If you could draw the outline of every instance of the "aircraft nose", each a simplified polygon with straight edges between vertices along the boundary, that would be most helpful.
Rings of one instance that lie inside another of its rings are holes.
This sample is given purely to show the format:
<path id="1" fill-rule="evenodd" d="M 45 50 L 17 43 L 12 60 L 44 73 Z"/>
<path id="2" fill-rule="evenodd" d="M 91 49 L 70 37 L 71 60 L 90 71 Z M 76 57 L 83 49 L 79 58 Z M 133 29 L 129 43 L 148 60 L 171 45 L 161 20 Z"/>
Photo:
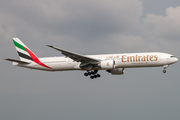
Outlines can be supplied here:
<path id="1" fill-rule="evenodd" d="M 177 60 L 179 59 L 175 58 L 175 62 L 179 61 Z"/>

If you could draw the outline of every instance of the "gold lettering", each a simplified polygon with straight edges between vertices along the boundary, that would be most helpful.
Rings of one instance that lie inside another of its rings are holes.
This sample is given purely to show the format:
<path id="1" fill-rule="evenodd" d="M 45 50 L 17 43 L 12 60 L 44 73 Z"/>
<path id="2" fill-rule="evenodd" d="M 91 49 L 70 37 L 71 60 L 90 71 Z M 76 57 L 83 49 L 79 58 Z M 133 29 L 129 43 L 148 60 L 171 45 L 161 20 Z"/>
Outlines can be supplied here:
<path id="1" fill-rule="evenodd" d="M 119 56 L 115 56 L 114 58 L 119 58 Z"/>
<path id="2" fill-rule="evenodd" d="M 153 61 L 157 61 L 158 59 L 157 55 L 154 55 L 155 60 Z"/>
<path id="3" fill-rule="evenodd" d="M 129 62 L 129 56 L 127 56 L 127 62 Z"/>
<path id="4" fill-rule="evenodd" d="M 122 62 L 127 62 L 125 61 L 124 60 L 126 56 L 127 55 L 122 55 Z"/>
<path id="5" fill-rule="evenodd" d="M 129 56 L 128 58 L 130 62 L 135 62 L 135 56 Z"/>
<path id="6" fill-rule="evenodd" d="M 148 59 L 149 55 L 147 55 L 147 61 L 150 61 Z"/>
<path id="7" fill-rule="evenodd" d="M 153 61 L 153 55 L 150 56 L 150 61 Z"/>
<path id="8" fill-rule="evenodd" d="M 138 61 L 140 61 L 140 58 L 143 56 L 138 56 Z"/>
<path id="9" fill-rule="evenodd" d="M 135 62 L 148 61 L 157 61 L 158 60 L 158 56 L 156 55 L 145 55 L 141 56 L 135 55 L 137 56 L 132 56 L 122 55 L 122 62 Z M 120 56 L 114 56 L 114 58 L 118 58 Z M 110 57 L 112 57 L 111 55 Z"/>
<path id="10" fill-rule="evenodd" d="M 136 55 L 136 63 L 138 60 L 137 61 L 138 55 Z"/>
<path id="11" fill-rule="evenodd" d="M 141 60 L 142 61 L 146 61 L 146 57 L 144 55 Z"/>

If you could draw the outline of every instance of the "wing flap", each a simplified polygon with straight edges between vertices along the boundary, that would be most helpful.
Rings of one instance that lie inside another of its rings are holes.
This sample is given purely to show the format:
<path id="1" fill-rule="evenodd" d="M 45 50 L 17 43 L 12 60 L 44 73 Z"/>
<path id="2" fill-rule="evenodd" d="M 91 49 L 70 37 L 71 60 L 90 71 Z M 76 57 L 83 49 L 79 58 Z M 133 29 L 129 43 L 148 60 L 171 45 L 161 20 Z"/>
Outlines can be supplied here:
<path id="1" fill-rule="evenodd" d="M 47 46 L 59 51 L 64 55 L 67 57 L 71 58 L 72 59 L 77 62 L 83 62 L 88 63 L 95 64 L 99 62 L 99 60 L 85 56 L 75 53 L 65 50 L 55 47 L 51 45 L 47 45 Z"/>

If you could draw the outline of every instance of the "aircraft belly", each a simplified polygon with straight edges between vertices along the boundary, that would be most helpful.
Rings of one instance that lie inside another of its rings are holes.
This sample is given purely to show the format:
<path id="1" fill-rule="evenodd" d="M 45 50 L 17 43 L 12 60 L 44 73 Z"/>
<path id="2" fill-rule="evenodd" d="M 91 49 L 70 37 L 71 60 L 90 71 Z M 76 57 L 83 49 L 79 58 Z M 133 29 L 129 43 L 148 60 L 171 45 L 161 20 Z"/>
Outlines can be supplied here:
<path id="1" fill-rule="evenodd" d="M 49 71 L 56 71 L 71 70 L 79 70 L 77 66 L 78 66 L 77 63 L 71 63 L 63 62 L 65 63 L 60 62 L 52 63 L 47 63 L 45 64 L 51 68 L 47 68 L 39 65 L 35 63 L 27 64 L 29 65 L 19 64 L 14 62 L 13 65 L 27 68 L 40 70 Z"/>
<path id="2" fill-rule="evenodd" d="M 63 62 L 49 65 L 50 66 L 54 69 L 53 70 L 59 71 L 58 70 L 60 71 L 67 70 L 76 70 L 77 69 L 76 65 L 77 67 L 77 63 L 75 62 L 70 63 L 72 62 L 64 62 L 62 63 Z M 76 68 L 75 69 L 75 67 L 76 67 Z"/>
<path id="3" fill-rule="evenodd" d="M 17 66 L 22 67 L 33 69 L 42 70 L 48 71 L 52 71 L 53 70 L 39 65 L 35 63 L 27 64 L 22 64 L 14 62 L 13 61 L 13 65 Z"/>

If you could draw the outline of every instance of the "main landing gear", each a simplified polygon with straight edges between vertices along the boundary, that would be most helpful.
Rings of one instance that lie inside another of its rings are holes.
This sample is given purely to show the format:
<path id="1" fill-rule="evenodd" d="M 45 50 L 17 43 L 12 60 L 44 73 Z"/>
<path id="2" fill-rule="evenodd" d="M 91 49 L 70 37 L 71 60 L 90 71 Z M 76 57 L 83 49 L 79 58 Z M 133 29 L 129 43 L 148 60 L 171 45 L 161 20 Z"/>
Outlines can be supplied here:
<path id="1" fill-rule="evenodd" d="M 169 65 L 164 65 L 164 68 L 163 73 L 166 73 L 166 69 L 168 66 Z"/>
<path id="2" fill-rule="evenodd" d="M 88 76 L 89 75 L 91 79 L 98 78 L 100 78 L 100 74 L 97 74 L 98 70 L 93 70 L 95 71 L 88 71 L 84 73 L 84 76 Z"/>

